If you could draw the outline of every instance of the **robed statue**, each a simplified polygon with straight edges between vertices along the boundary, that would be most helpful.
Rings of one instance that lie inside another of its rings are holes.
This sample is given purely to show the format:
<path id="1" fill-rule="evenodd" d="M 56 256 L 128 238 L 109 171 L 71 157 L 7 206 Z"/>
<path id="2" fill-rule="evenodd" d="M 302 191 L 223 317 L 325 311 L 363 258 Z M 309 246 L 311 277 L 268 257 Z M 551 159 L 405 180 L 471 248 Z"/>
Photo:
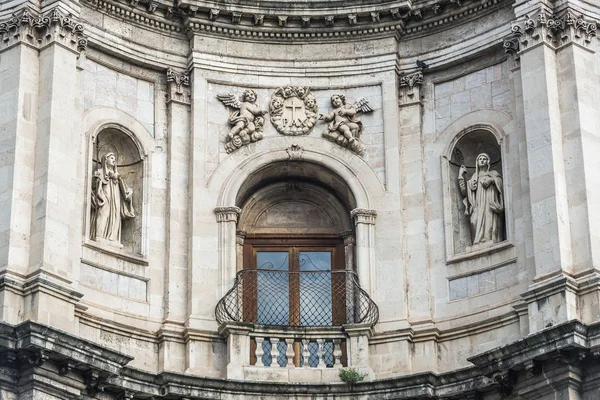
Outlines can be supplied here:
<path id="1" fill-rule="evenodd" d="M 504 209 L 502 176 L 496 171 L 490 169 L 490 157 L 487 153 L 482 153 L 477 156 L 476 161 L 475 172 L 468 181 L 465 180 L 466 168 L 464 165 L 460 165 L 458 180 L 460 191 L 465 198 L 463 200 L 465 207 L 465 213 L 469 218 L 472 244 L 475 245 L 482 243 L 495 243 L 503 240 L 503 215 Z"/>
<path id="2" fill-rule="evenodd" d="M 93 172 L 91 204 L 91 239 L 101 243 L 107 244 L 121 248 L 122 246 L 121 241 L 122 221 L 128 219 L 135 218 L 135 213 L 132 201 L 132 189 L 127 186 L 119 174 L 117 168 L 115 153 L 109 152 L 102 157 L 101 162 L 101 167 Z"/>

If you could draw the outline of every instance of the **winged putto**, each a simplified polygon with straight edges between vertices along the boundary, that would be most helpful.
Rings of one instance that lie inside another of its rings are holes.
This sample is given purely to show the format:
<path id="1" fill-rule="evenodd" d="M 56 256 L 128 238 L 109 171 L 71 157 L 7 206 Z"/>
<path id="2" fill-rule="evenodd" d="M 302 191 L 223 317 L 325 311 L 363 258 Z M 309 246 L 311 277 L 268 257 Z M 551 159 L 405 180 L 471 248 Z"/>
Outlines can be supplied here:
<path id="1" fill-rule="evenodd" d="M 225 146 L 225 150 L 230 153 L 247 144 L 261 140 L 264 136 L 263 132 L 264 122 L 264 115 L 268 112 L 256 104 L 257 96 L 255 90 L 247 89 L 243 93 L 241 102 L 235 94 L 218 94 L 217 97 L 224 105 L 234 109 L 229 116 L 228 122 L 232 127 L 227 137 L 227 142 Z"/>
<path id="2" fill-rule="evenodd" d="M 320 114 L 319 119 L 328 122 L 327 130 L 323 132 L 323 137 L 340 145 L 346 147 L 360 155 L 364 154 L 365 148 L 360 140 L 360 136 L 362 132 L 362 123 L 356 115 L 360 112 L 366 113 L 373 111 L 368 101 L 364 97 L 353 104 L 346 104 L 346 99 L 344 95 L 340 94 L 335 94 L 331 96 L 331 102 L 333 109 L 329 114 Z"/>

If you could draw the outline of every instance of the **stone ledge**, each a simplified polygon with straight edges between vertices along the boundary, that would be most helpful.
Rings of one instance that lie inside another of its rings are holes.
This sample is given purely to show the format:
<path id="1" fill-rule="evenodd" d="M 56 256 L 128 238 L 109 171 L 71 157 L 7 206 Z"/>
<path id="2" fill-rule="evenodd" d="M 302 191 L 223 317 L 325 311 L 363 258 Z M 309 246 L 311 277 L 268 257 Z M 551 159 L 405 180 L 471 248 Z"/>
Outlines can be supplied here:
<path id="1" fill-rule="evenodd" d="M 246 382 L 166 372 L 155 374 L 123 366 L 133 358 L 107 349 L 53 328 L 32 322 L 26 322 L 16 326 L 0 323 L 0 348 L 3 353 L 14 350 L 43 350 L 44 357 L 31 356 L 15 358 L 15 363 L 24 362 L 23 367 L 45 363 L 65 363 L 65 358 L 75 361 L 74 368 L 87 376 L 86 370 L 96 369 L 96 374 L 107 374 L 101 384 L 92 386 L 93 391 L 99 388 L 107 393 L 135 392 L 135 398 L 162 397 L 173 397 L 233 399 L 242 394 L 248 399 L 274 399 L 293 396 L 311 396 L 316 399 L 334 396 L 341 399 L 362 398 L 384 398 L 409 399 L 420 398 L 443 399 L 460 399 L 495 390 L 504 393 L 511 391 L 518 376 L 528 378 L 540 374 L 546 363 L 552 363 L 558 360 L 568 366 L 597 364 L 597 358 L 592 352 L 600 343 L 600 322 L 588 326 L 576 320 L 549 328 L 502 347 L 497 348 L 469 359 L 476 366 L 441 374 L 429 372 L 355 384 L 300 383 Z M 11 382 L 11 368 L 0 368 L 0 380 Z M 557 370 L 551 373 L 562 380 L 569 371 L 570 366 L 565 370 Z"/>

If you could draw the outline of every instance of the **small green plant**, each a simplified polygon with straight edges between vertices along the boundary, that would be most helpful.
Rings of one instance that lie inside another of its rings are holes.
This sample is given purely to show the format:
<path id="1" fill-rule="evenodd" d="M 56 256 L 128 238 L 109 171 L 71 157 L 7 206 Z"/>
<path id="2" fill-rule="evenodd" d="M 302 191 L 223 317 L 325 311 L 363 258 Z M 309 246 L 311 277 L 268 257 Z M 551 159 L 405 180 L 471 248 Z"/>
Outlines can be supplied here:
<path id="1" fill-rule="evenodd" d="M 367 374 L 361 373 L 352 367 L 348 368 L 341 368 L 339 371 L 339 377 L 344 383 L 352 384 L 363 381 Z"/>

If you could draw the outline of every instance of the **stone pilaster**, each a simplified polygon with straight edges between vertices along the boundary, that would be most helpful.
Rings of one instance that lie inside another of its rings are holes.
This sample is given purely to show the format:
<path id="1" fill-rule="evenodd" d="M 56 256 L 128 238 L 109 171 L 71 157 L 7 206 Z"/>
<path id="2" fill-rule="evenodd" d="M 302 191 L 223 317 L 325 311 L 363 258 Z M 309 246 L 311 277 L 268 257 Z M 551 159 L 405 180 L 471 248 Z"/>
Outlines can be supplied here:
<path id="1" fill-rule="evenodd" d="M 352 231 L 345 231 L 339 234 L 342 237 L 344 245 L 345 264 L 345 268 L 349 270 L 354 270 L 355 266 L 355 248 L 356 244 L 354 232 Z"/>
<path id="2" fill-rule="evenodd" d="M 533 331 L 577 317 L 577 285 L 571 276 L 592 269 L 598 255 L 596 239 L 600 233 L 594 208 L 589 206 L 595 200 L 593 175 L 585 172 L 598 169 L 599 163 L 592 159 L 599 149 L 594 144 L 590 134 L 600 122 L 592 104 L 597 104 L 598 81 L 594 71 L 585 69 L 595 63 L 591 42 L 595 38 L 596 26 L 569 11 L 557 16 L 548 5 L 542 5 L 534 12 L 526 15 L 513 24 L 511 36 L 503 43 L 506 51 L 515 55 L 520 63 L 528 160 L 534 246 L 535 282 L 523 296 L 529 305 L 529 329 Z"/>
<path id="3" fill-rule="evenodd" d="M 236 261 L 236 254 L 237 250 L 236 239 L 236 229 L 238 218 L 241 212 L 239 207 L 231 206 L 233 207 L 218 207 L 214 210 L 219 226 L 218 231 L 219 264 L 220 268 L 221 286 L 219 292 L 221 297 L 225 295 L 228 290 L 233 286 L 237 270 Z"/>
<path id="4" fill-rule="evenodd" d="M 161 359 L 163 363 L 160 369 L 174 371 L 183 367 L 181 360 L 172 356 L 179 352 L 183 353 L 184 347 L 180 336 L 169 334 L 173 332 L 178 333 L 183 330 L 183 323 L 187 315 L 188 267 L 189 193 L 190 134 L 191 136 L 190 121 L 191 114 L 189 78 L 187 72 L 179 74 L 169 67 L 166 73 L 168 99 L 167 97 L 168 173 L 169 212 L 167 221 L 168 245 L 167 251 L 168 267 L 165 271 L 165 278 L 166 292 L 165 305 L 166 317 L 163 326 L 163 340 L 161 344 L 161 351 L 165 352 Z"/>
<path id="5" fill-rule="evenodd" d="M 363 289 L 373 298 L 374 290 L 372 286 L 374 284 L 373 271 L 374 268 L 375 224 L 377 214 L 376 210 L 358 209 L 351 210 L 351 217 L 354 221 L 355 225 L 356 239 L 356 266 L 360 284 Z"/>
<path id="6" fill-rule="evenodd" d="M 16 112 L 6 120 L 13 123 L 7 131 L 14 141 L 15 155 L 35 169 L 14 163 L 6 175 L 19 174 L 18 184 L 12 192 L 17 196 L 21 190 L 24 197 L 17 208 L 10 207 L 10 218 L 18 216 L 20 228 L 28 231 L 18 243 L 9 241 L 7 262 L 18 268 L 25 279 L 8 277 L 12 292 L 26 297 L 21 315 L 25 319 L 31 319 L 56 326 L 67 331 L 75 330 L 74 308 L 81 295 L 69 289 L 81 242 L 81 188 L 76 157 L 72 157 L 72 150 L 79 147 L 81 135 L 81 106 L 77 63 L 81 53 L 87 46 L 83 25 L 77 22 L 57 6 L 41 14 L 27 8 L 0 24 L 2 61 L 17 63 L 20 67 L 17 76 L 9 68 L 6 72 L 17 80 L 3 78 L 3 82 L 14 82 L 14 89 L 7 87 L 2 90 L 15 101 L 15 107 L 3 111 L 9 114 L 11 109 Z M 9 235 L 17 232 L 8 223 Z"/>
<path id="7" fill-rule="evenodd" d="M 401 73 L 399 77 L 399 108 L 401 155 L 401 187 L 405 234 L 402 244 L 403 248 L 403 258 L 407 281 L 411 282 L 409 292 L 407 293 L 409 321 L 431 320 L 430 310 L 429 273 L 425 266 L 429 266 L 425 217 L 426 198 L 423 171 L 422 115 L 421 89 L 423 82 L 423 75 L 422 70 L 410 73 Z"/>
<path id="8" fill-rule="evenodd" d="M 37 110 L 35 106 L 38 92 L 39 78 L 38 74 L 39 64 L 37 48 L 22 39 L 30 26 L 22 24 L 22 15 L 0 24 L 0 33 L 3 39 L 0 46 L 0 101 L 3 105 L 0 111 L 0 140 L 3 144 L 0 150 L 0 157 L 3 161 L 0 167 L 0 208 L 3 214 L 0 224 L 0 265 L 4 270 L 0 275 L 0 320 L 14 324 L 20 322 L 24 304 L 20 288 L 22 283 L 19 277 L 27 274 L 31 241 L 31 218 L 33 207 L 33 188 L 34 172 L 32 160 L 35 148 Z"/>

